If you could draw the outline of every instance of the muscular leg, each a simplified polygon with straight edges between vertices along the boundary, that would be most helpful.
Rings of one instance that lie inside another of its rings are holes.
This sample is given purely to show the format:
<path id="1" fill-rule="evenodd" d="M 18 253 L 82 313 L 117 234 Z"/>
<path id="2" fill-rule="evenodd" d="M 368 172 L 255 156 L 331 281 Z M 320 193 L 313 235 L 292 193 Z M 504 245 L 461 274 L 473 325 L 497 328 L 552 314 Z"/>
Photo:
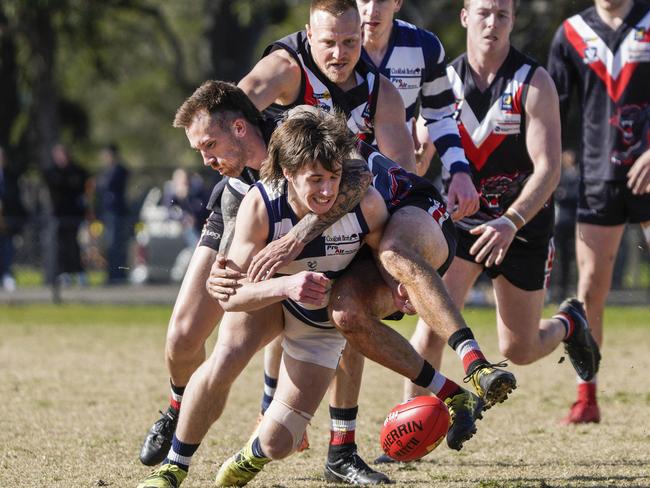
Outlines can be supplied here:
<path id="1" fill-rule="evenodd" d="M 225 314 L 220 326 L 218 339 L 212 354 L 197 370 L 192 376 L 187 386 L 175 436 L 184 443 L 199 444 L 209 428 L 221 415 L 231 386 L 255 353 L 281 332 L 283 321 L 281 305 L 277 304 L 254 313 L 231 313 Z"/>
<path id="2" fill-rule="evenodd" d="M 380 259 L 383 266 L 395 279 L 406 287 L 410 300 L 422 319 L 446 339 L 458 330 L 466 326 L 465 322 L 446 291 L 437 270 L 447 259 L 449 250 L 446 240 L 441 228 L 425 211 L 415 207 L 405 207 L 398 210 L 391 218 L 386 227 L 380 246 Z"/>
<path id="3" fill-rule="evenodd" d="M 365 356 L 382 365 L 410 379 L 433 392 L 449 406 L 452 418 L 452 424 L 447 435 L 447 444 L 454 449 L 460 449 L 464 441 L 470 438 L 476 430 L 475 419 L 481 418 L 484 402 L 448 379 L 438 372 L 416 352 L 408 341 L 396 331 L 382 323 L 377 317 L 383 317 L 394 311 L 393 298 L 390 289 L 371 260 L 359 260 L 350 267 L 349 272 L 336 282 L 332 291 L 330 304 L 332 320 L 351 345 Z"/>
<path id="4" fill-rule="evenodd" d="M 502 276 L 498 276 L 493 282 L 497 307 L 497 326 L 500 352 L 515 364 L 529 364 L 551 353 L 565 337 L 566 329 L 562 322 L 557 318 L 549 319 L 541 319 L 545 295 L 545 290 L 526 291 L 515 286 Z"/>
<path id="5" fill-rule="evenodd" d="M 168 370 L 170 374 L 171 388 L 170 404 L 167 410 L 150 428 L 143 443 L 140 454 L 140 459 L 143 464 L 152 466 L 161 463 L 170 447 L 186 385 L 194 372 L 205 360 L 205 342 L 223 315 L 223 311 L 217 301 L 208 295 L 205 284 L 217 252 L 206 246 L 197 246 L 194 252 L 175 303 L 167 331 L 165 357 Z"/>
<path id="6" fill-rule="evenodd" d="M 311 363 L 297 360 L 285 353 L 282 360 L 278 382 L 278 386 L 274 401 L 280 401 L 292 408 L 313 416 L 327 390 L 335 370 Z M 261 424 L 259 436 L 261 448 L 266 456 L 272 459 L 281 459 L 291 454 L 294 450 L 295 443 L 291 434 L 288 429 L 276 421 L 265 416 Z"/>
<path id="7" fill-rule="evenodd" d="M 606 300 L 610 290 L 614 264 L 625 226 L 600 226 L 582 223 L 578 223 L 576 229 L 576 256 L 578 268 L 578 298 L 584 303 L 589 324 L 595 340 L 602 346 L 603 336 L 603 317 Z"/>
<path id="8" fill-rule="evenodd" d="M 330 405 L 336 408 L 352 408 L 357 407 L 364 364 L 364 356 L 347 344 L 345 348 L 331 386 L 330 391 Z"/>
<path id="9" fill-rule="evenodd" d="M 345 274 L 336 281 L 331 293 L 330 306 L 332 321 L 346 338 L 350 346 L 366 357 L 408 378 L 416 378 L 422 368 L 423 360 L 401 334 L 381 322 L 377 317 L 387 316 L 395 310 L 392 293 L 384 281 L 372 260 L 366 259 L 353 263 Z M 386 344 L 391 344 L 391 349 L 385 348 Z"/>
<path id="10" fill-rule="evenodd" d="M 621 225 L 613 226 L 600 226 L 578 222 L 576 228 L 576 258 L 578 270 L 578 297 L 584 304 L 588 322 L 594 339 L 601 347 L 603 340 L 603 315 L 606 302 L 611 286 L 614 266 L 618 249 L 620 245 L 625 226 Z M 569 413 L 560 423 L 565 424 L 600 422 L 600 414 L 597 402 L 597 379 L 595 376 L 589 383 L 578 378 L 578 391 L 577 400 L 572 406 Z"/>
<path id="11" fill-rule="evenodd" d="M 179 386 L 186 386 L 193 372 L 205 361 L 205 342 L 223 315 L 223 311 L 216 300 L 208 294 L 205 285 L 217 252 L 206 246 L 198 246 L 194 252 L 174 306 L 167 333 L 165 354 L 167 367 L 173 384 Z"/>
<path id="12" fill-rule="evenodd" d="M 481 272 L 482 266 L 476 263 L 459 258 L 455 258 L 442 279 L 448 293 L 458 310 L 462 310 L 467 295 Z M 441 364 L 446 338 L 442 337 L 420 318 L 410 342 L 419 353 L 438 370 Z M 413 396 L 425 394 L 425 390 L 418 387 L 409 381 L 404 381 L 404 400 Z"/>

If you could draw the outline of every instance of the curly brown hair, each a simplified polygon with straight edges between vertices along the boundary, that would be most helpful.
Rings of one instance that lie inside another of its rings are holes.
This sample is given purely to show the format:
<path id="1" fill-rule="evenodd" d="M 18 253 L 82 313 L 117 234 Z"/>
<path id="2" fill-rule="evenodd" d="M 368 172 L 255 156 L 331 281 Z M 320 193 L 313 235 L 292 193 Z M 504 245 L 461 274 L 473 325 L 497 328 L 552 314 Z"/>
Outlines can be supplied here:
<path id="1" fill-rule="evenodd" d="M 321 109 L 297 112 L 285 120 L 280 127 L 275 130 L 268 145 L 268 158 L 264 161 L 260 173 L 261 178 L 267 182 L 276 186 L 285 180 L 283 170 L 290 175 L 294 175 L 305 166 L 313 166 L 318 162 L 328 171 L 335 173 L 340 172 L 344 160 L 350 157 L 355 149 L 356 141 L 356 136 L 350 132 L 343 114 L 330 114 Z"/>

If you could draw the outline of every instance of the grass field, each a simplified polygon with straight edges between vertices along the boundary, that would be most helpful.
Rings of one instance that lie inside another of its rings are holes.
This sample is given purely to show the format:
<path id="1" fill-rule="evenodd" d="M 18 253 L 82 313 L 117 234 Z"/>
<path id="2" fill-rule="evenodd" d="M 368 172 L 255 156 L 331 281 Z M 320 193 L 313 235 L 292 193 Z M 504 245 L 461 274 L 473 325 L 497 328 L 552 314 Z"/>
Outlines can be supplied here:
<path id="1" fill-rule="evenodd" d="M 0 394 L 4 404 L 0 421 L 4 438 L 0 452 L 0 488 L 35 487 L 133 487 L 149 472 L 137 459 L 143 435 L 166 403 L 168 391 L 163 355 L 164 338 L 169 307 L 133 307 L 32 306 L 26 307 L 0 307 Z M 575 388 L 574 372 L 560 349 L 533 365 L 513 368 L 520 386 L 509 401 L 487 412 L 477 434 L 459 454 L 442 445 L 419 463 L 389 466 L 384 470 L 402 487 L 596 487 L 650 487 L 650 367 L 649 342 L 650 308 L 611 309 L 606 316 L 606 345 L 603 352 L 599 390 L 603 420 L 601 424 L 563 428 L 557 423 L 573 400 Z M 255 419 L 261 395 L 261 359 L 258 354 L 233 388 L 227 409 L 199 449 L 184 488 L 211 486 L 218 466 L 248 438 Z M 270 464 L 250 486 L 315 487 L 327 485 L 321 475 L 330 430 L 325 401 L 309 427 L 312 448 L 287 460 Z M 360 452 L 368 461 L 380 453 L 378 433 L 386 413 L 400 400 L 402 381 L 397 375 L 369 362 L 364 379 L 357 431 Z M 493 310 L 468 310 L 465 315 L 490 358 L 498 359 Z M 459 359 L 448 350 L 442 370 L 456 381 L 463 377 Z M 414 322 L 405 320 L 397 326 L 402 333 L 409 334 Z"/>

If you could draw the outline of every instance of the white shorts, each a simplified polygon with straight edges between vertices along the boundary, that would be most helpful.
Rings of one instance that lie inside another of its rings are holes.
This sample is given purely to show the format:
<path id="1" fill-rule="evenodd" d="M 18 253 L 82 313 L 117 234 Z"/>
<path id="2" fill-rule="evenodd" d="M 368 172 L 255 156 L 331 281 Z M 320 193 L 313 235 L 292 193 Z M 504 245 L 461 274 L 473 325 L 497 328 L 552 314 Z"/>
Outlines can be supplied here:
<path id="1" fill-rule="evenodd" d="M 284 318 L 284 338 L 282 345 L 285 353 L 297 360 L 311 363 L 331 369 L 336 369 L 347 340 L 335 328 L 329 329 L 322 329 L 308 325 L 298 319 L 283 306 Z"/>

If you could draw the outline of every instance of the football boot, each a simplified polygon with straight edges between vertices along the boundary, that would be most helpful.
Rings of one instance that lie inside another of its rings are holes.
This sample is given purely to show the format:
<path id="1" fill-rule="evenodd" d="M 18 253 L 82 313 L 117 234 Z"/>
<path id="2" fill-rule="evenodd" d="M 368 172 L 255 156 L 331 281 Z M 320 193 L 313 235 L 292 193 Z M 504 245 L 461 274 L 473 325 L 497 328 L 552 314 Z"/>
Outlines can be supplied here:
<path id="1" fill-rule="evenodd" d="M 461 389 L 459 393 L 446 399 L 445 402 L 449 410 L 450 416 L 450 425 L 446 437 L 448 447 L 455 450 L 461 450 L 464 442 L 468 440 L 475 434 L 477 429 L 475 424 L 477 419 L 482 419 L 482 412 L 485 408 L 485 404 L 481 398 L 465 389 Z"/>
<path id="2" fill-rule="evenodd" d="M 478 367 L 464 379 L 466 382 L 471 380 L 475 390 L 485 403 L 485 409 L 489 408 L 497 403 L 501 403 L 507 399 L 509 393 L 516 389 L 516 379 L 513 373 L 498 368 L 508 365 L 505 361 L 497 364 L 485 364 Z"/>
<path id="3" fill-rule="evenodd" d="M 178 466 L 173 464 L 165 464 L 152 472 L 147 478 L 137 485 L 137 488 L 178 488 L 183 481 L 187 477 L 187 472 Z"/>
<path id="4" fill-rule="evenodd" d="M 172 439 L 177 425 L 179 412 L 170 406 L 166 412 L 158 412 L 162 415 L 153 425 L 148 432 L 144 440 L 139 457 L 140 461 L 145 465 L 150 466 L 154 466 L 161 463 L 167 455 L 172 445 Z"/>
<path id="5" fill-rule="evenodd" d="M 561 316 L 568 320 L 572 321 L 574 325 L 573 332 L 570 337 L 564 340 L 564 347 L 578 376 L 584 381 L 589 381 L 595 376 L 598 371 L 601 357 L 598 346 L 590 331 L 582 303 L 577 298 L 572 298 L 564 301 L 560 306 L 557 315 Z"/>
<path id="6" fill-rule="evenodd" d="M 325 466 L 324 477 L 329 481 L 339 483 L 345 483 L 355 485 L 366 485 L 389 484 L 393 482 L 384 474 L 374 470 L 368 466 L 366 462 L 359 456 L 355 448 L 342 452 L 335 456 L 328 456 L 328 460 Z"/>

